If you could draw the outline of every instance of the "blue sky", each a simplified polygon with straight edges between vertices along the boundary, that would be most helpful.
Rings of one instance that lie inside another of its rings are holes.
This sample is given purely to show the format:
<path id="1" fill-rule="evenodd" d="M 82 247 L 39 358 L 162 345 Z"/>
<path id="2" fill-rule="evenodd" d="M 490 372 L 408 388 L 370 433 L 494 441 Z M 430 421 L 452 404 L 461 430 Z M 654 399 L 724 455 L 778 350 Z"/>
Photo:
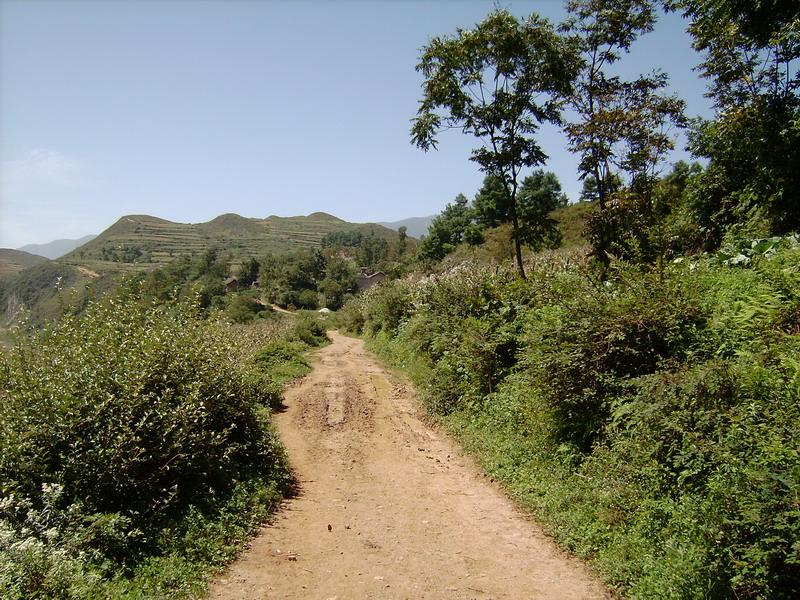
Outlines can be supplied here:
<path id="1" fill-rule="evenodd" d="M 252 217 L 306 214 L 321 210 L 351 221 L 386 221 L 437 213 L 460 192 L 473 196 L 483 176 L 468 158 L 474 140 L 455 132 L 443 136 L 438 152 L 424 153 L 410 144 L 408 130 L 420 96 L 421 77 L 414 70 L 420 49 L 431 37 L 474 25 L 492 8 L 493 2 L 338 2 L 92 1 L 88 2 L 3 0 L 0 11 L 0 247 L 12 247 L 99 232 L 125 214 L 150 214 L 176 221 L 200 222 L 229 211 Z M 655 31 L 638 42 L 619 70 L 632 75 L 658 67 L 671 74 L 675 90 L 687 101 L 689 115 L 710 115 L 703 84 L 691 70 L 700 58 L 692 49 L 680 16 L 664 16 Z M 567 194 L 576 200 L 580 187 L 575 171 L 576 162 L 556 129 L 543 129 L 540 142 L 551 159 L 545 167 L 557 173 Z M 504 2 L 518 17 L 538 12 L 558 22 L 564 15 L 561 1 Z"/>

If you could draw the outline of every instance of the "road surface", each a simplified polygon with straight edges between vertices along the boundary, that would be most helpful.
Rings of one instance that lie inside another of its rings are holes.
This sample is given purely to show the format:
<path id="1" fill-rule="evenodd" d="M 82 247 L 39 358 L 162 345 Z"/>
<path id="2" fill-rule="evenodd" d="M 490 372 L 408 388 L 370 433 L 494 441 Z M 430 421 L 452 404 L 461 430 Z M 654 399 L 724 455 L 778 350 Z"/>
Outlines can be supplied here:
<path id="1" fill-rule="evenodd" d="M 209 587 L 210 599 L 330 600 L 395 599 L 512 600 L 609 598 L 608 594 L 581 562 L 564 554 L 492 484 L 446 435 L 427 424 L 411 387 L 388 372 L 363 348 L 363 342 L 331 331 L 332 344 L 319 351 L 313 371 L 285 394 L 285 410 L 274 417 L 299 483 L 298 495 L 286 501 L 271 525 L 264 528 L 246 552 Z"/>

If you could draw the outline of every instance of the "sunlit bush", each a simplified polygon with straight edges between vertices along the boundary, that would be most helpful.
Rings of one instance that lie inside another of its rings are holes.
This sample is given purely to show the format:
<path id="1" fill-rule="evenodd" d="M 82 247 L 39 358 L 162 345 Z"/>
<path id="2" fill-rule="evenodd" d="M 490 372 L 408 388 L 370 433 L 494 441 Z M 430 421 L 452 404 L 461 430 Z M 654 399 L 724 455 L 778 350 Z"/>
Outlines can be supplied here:
<path id="1" fill-rule="evenodd" d="M 0 552 L 3 561 L 19 564 L 13 557 L 30 557 L 39 567 L 27 563 L 15 571 L 21 580 L 1 583 L 11 590 L 29 575 L 30 594 L 37 590 L 35 578 L 68 564 L 42 554 L 43 547 L 110 572 L 122 565 L 133 565 L 141 556 L 164 551 L 162 530 L 178 525 L 189 510 L 214 511 L 244 482 L 257 480 L 279 485 L 285 476 L 284 453 L 269 425 L 264 408 L 278 391 L 243 358 L 243 351 L 227 329 L 197 318 L 191 303 L 146 306 L 129 286 L 105 301 L 90 306 L 81 317 L 68 317 L 22 340 L 0 364 L 0 512 L 3 530 Z"/>

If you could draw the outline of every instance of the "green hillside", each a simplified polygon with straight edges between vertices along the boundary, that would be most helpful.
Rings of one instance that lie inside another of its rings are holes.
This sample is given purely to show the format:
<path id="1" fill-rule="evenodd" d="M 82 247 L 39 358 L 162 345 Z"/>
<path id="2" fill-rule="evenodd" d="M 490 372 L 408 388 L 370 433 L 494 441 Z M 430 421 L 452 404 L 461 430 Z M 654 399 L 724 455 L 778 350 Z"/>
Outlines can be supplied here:
<path id="1" fill-rule="evenodd" d="M 0 277 L 16 274 L 29 267 L 48 261 L 48 259 L 44 257 L 28 253 L 23 251 L 3 248 L 5 249 L 0 249 Z"/>
<path id="2" fill-rule="evenodd" d="M 558 227 L 562 237 L 561 247 L 569 248 L 582 245 L 586 243 L 583 232 L 587 218 L 595 205 L 590 202 L 578 202 L 556 210 L 550 216 L 558 222 Z"/>
<path id="3" fill-rule="evenodd" d="M 64 263 L 84 266 L 97 271 L 137 270 L 154 268 L 169 263 L 177 256 L 197 254 L 214 245 L 233 255 L 234 259 L 261 257 L 268 253 L 279 253 L 307 247 L 319 247 L 324 236 L 332 232 L 357 230 L 366 235 L 372 234 L 387 240 L 395 239 L 398 233 L 380 225 L 349 223 L 326 213 L 317 212 L 307 216 L 285 217 L 271 216 L 264 219 L 247 218 L 234 214 L 223 214 L 206 223 L 190 224 L 173 222 L 146 215 L 132 215 L 124 216 L 94 239 L 60 259 Z"/>

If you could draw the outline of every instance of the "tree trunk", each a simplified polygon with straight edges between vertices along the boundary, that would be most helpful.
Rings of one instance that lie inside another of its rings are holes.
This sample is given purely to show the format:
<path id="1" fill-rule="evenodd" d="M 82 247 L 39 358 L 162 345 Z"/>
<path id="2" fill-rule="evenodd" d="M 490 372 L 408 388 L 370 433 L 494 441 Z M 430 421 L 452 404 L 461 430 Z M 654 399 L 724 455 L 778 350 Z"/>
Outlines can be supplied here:
<path id="1" fill-rule="evenodd" d="M 515 208 L 514 208 L 512 216 L 512 228 L 513 226 L 512 234 L 514 241 L 515 256 L 518 273 L 522 279 L 526 279 L 526 276 L 522 260 L 521 245 L 519 238 L 519 226 Z"/>
<path id="2" fill-rule="evenodd" d="M 512 235 L 514 243 L 515 256 L 517 269 L 519 274 L 522 279 L 526 279 L 526 276 L 522 260 L 521 245 L 519 238 L 519 223 L 516 208 L 516 196 L 517 190 L 516 171 L 510 184 L 505 175 L 501 172 L 500 174 L 502 182 L 509 199 L 509 206 L 512 223 Z"/>
<path id="3" fill-rule="evenodd" d="M 598 246 L 594 250 L 594 255 L 600 266 L 600 277 L 602 281 L 606 281 L 610 260 L 608 254 L 608 243 L 606 225 L 603 219 L 598 242 Z M 605 180 L 601 175 L 601 171 L 598 163 L 598 159 L 595 159 L 594 173 L 597 185 L 598 201 L 599 212 L 602 220 L 605 215 L 607 191 L 605 187 Z"/>

